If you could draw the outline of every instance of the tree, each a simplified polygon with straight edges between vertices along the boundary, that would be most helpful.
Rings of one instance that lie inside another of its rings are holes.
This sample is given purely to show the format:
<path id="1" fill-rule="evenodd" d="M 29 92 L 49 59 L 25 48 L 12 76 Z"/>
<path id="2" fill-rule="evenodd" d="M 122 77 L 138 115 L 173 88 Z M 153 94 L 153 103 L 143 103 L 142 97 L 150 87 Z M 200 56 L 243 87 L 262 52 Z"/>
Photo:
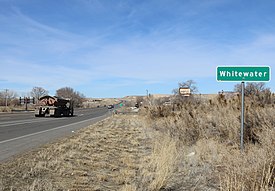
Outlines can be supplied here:
<path id="1" fill-rule="evenodd" d="M 74 93 L 75 93 L 73 89 L 74 88 L 67 87 L 63 87 L 65 88 L 61 88 L 57 90 L 56 91 L 56 96 L 65 98 L 72 99 L 74 98 Z"/>
<path id="2" fill-rule="evenodd" d="M 73 100 L 75 106 L 81 106 L 82 103 L 84 98 L 85 98 L 84 94 L 80 93 L 81 92 L 74 91 L 74 89 L 70 87 L 64 87 L 62 88 L 61 88 L 57 90 L 56 91 L 56 96 L 64 98 L 67 98 Z"/>
<path id="3" fill-rule="evenodd" d="M 41 87 L 33 87 L 32 91 L 31 92 L 31 96 L 35 98 L 36 101 L 40 99 L 38 98 L 44 97 L 42 96 L 48 95 L 49 92 L 43 88 Z"/>
<path id="4" fill-rule="evenodd" d="M 198 89 L 195 81 L 191 80 L 187 80 L 186 82 L 179 82 L 178 84 L 178 88 L 173 89 L 172 92 L 173 94 L 178 95 L 179 93 L 179 88 L 190 88 L 191 94 L 198 93 Z"/>
<path id="5" fill-rule="evenodd" d="M 18 95 L 15 91 L 6 89 L 5 91 L 0 92 L 1 105 L 10 105 L 13 100 L 15 100 Z"/>
<path id="6" fill-rule="evenodd" d="M 259 94 L 267 92 L 267 91 L 270 92 L 270 88 L 267 88 L 263 82 L 257 83 L 250 83 L 248 82 L 245 87 L 245 95 L 249 96 L 252 95 L 259 95 Z M 237 92 L 241 93 L 241 84 L 236 84 L 234 87 L 234 91 Z"/>
<path id="7" fill-rule="evenodd" d="M 251 98 L 252 100 L 257 101 L 260 103 L 267 104 L 273 103 L 272 102 L 272 94 L 270 88 L 267 88 L 263 82 L 257 83 L 249 83 L 249 81 L 246 85 L 244 93 L 245 93 L 245 96 L 247 96 Z M 234 91 L 241 93 L 241 84 L 236 84 L 234 87 Z"/>

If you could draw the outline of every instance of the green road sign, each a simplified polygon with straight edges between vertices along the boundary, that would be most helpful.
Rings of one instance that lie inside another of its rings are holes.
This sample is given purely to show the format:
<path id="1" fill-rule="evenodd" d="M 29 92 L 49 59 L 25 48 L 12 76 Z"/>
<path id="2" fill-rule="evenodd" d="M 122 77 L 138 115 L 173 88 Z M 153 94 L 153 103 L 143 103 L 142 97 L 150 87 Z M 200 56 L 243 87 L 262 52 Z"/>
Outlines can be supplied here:
<path id="1" fill-rule="evenodd" d="M 240 81 L 247 82 L 245 81 L 256 82 L 266 82 L 270 81 L 271 73 L 270 67 L 268 66 L 218 66 L 216 71 L 217 73 L 217 81 Z"/>

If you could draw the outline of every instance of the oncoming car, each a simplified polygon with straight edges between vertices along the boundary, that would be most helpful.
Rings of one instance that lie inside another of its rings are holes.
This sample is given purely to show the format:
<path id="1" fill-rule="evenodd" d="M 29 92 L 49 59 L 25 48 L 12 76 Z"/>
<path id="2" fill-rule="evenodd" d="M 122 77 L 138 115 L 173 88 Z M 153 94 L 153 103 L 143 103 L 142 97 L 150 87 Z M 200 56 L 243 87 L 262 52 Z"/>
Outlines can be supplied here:
<path id="1" fill-rule="evenodd" d="M 107 109 L 108 108 L 109 109 L 113 109 L 114 107 L 114 105 L 108 105 Z"/>

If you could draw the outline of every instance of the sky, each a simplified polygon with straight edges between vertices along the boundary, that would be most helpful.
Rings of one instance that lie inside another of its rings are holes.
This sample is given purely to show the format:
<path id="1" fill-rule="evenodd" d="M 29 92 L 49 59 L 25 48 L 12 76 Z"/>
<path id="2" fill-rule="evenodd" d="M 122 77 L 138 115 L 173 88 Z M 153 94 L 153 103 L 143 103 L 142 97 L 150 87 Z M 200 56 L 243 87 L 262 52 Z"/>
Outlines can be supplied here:
<path id="1" fill-rule="evenodd" d="M 7 89 L 15 91 L 21 96 L 31 91 L 33 87 L 42 87 L 54 95 L 57 89 L 64 87 L 71 87 L 76 91 L 83 93 L 86 97 L 122 97 L 130 95 L 146 95 L 147 91 L 152 94 L 171 94 L 173 89 L 178 87 L 178 83 L 194 79 L 200 94 L 212 94 L 222 90 L 231 91 L 237 82 L 216 82 L 216 67 L 223 65 L 259 65 L 270 66 L 272 71 L 275 67 L 275 0 L 269 0 L 57 0 L 0 0 L 0 91 Z M 274 75 L 271 71 L 271 81 L 265 84 L 275 93 Z"/>

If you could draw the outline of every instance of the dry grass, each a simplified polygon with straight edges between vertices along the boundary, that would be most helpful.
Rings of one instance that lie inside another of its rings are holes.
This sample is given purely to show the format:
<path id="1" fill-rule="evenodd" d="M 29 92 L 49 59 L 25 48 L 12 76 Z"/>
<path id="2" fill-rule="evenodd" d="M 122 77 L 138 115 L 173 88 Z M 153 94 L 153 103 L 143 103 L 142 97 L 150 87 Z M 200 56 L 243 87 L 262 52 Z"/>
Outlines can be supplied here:
<path id="1" fill-rule="evenodd" d="M 239 149 L 240 113 L 240 104 L 238 99 L 227 100 L 220 98 L 203 103 L 198 100 L 187 100 L 182 104 L 175 106 L 160 106 L 148 107 L 144 112 L 149 118 L 150 126 L 157 131 L 162 133 L 164 137 L 168 135 L 175 141 L 177 153 L 173 157 L 185 162 L 173 163 L 174 167 L 170 167 L 170 169 L 178 169 L 169 177 L 173 177 L 172 183 L 163 183 L 162 187 L 155 190 L 233 190 L 253 190 L 257 191 L 264 190 L 274 190 L 275 179 L 275 116 L 275 110 L 273 105 L 259 105 L 252 102 L 248 101 L 246 105 L 245 140 L 245 150 L 242 154 Z M 167 182 L 172 178 L 167 178 Z"/>
<path id="2" fill-rule="evenodd" d="M 114 190 L 129 191 L 188 190 L 253 191 L 274 191 L 275 183 L 275 110 L 274 105 L 262 105 L 248 100 L 246 106 L 245 141 L 245 150 L 241 153 L 239 147 L 240 115 L 240 102 L 238 98 L 230 100 L 219 98 L 210 101 L 190 100 L 175 106 L 152 106 L 142 109 L 139 115 L 116 115 L 102 122 L 80 131 L 71 137 L 29 153 L 16 159 L 0 165 L 0 190 Z"/>
<path id="3" fill-rule="evenodd" d="M 0 112 L 11 112 L 11 108 L 10 107 L 0 106 Z"/>
<path id="4" fill-rule="evenodd" d="M 138 121 L 133 115 L 131 119 L 127 116 L 115 116 L 79 132 L 72 137 L 60 141 L 56 143 L 47 145 L 39 150 L 28 153 L 25 155 L 0 165 L 0 190 L 119 190 L 135 181 L 137 176 L 137 172 L 140 164 L 140 160 L 148 149 L 145 144 L 147 141 L 144 135 L 143 130 Z"/>
<path id="5" fill-rule="evenodd" d="M 0 113 L 9 113 L 15 111 L 13 110 L 21 111 L 25 111 L 25 105 L 21 105 L 23 106 L 10 106 L 4 107 L 6 106 L 0 106 Z M 35 108 L 36 107 L 32 104 L 28 104 L 28 108 L 26 109 L 30 110 L 34 110 Z"/>
<path id="6" fill-rule="evenodd" d="M 170 184 L 170 182 L 173 182 L 173 176 L 175 169 L 177 161 L 178 163 L 177 154 L 176 143 L 174 140 L 167 136 L 165 136 L 160 139 L 156 138 L 154 143 L 152 153 L 143 159 L 143 161 L 140 176 L 141 174 L 141 178 L 139 181 L 140 186 L 140 190 L 161 190 L 165 186 Z"/>

